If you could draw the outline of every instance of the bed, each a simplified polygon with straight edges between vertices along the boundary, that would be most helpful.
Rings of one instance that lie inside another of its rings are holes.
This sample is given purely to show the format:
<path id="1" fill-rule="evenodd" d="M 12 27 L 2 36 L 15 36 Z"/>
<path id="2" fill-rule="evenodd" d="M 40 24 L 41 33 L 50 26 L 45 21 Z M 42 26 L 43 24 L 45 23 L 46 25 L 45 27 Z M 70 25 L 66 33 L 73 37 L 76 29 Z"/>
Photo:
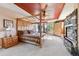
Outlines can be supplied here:
<path id="1" fill-rule="evenodd" d="M 37 45 L 40 45 L 41 43 L 42 40 L 43 42 L 43 37 L 45 36 L 45 32 L 44 34 L 43 32 L 40 38 L 40 33 L 36 33 L 32 32 L 31 34 L 29 31 L 29 33 L 25 31 L 19 31 L 19 38 L 21 42 L 25 42 Z"/>

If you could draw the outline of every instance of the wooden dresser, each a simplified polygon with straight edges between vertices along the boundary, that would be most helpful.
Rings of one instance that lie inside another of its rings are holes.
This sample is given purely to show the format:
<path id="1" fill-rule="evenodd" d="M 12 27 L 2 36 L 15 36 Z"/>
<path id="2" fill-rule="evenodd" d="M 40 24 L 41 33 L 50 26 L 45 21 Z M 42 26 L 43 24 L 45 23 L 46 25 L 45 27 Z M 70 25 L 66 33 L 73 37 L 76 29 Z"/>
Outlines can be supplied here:
<path id="1" fill-rule="evenodd" d="M 2 48 L 2 38 L 0 38 L 0 48 Z"/>
<path id="2" fill-rule="evenodd" d="M 18 36 L 14 36 L 12 37 L 7 37 L 2 39 L 2 47 L 4 48 L 8 48 L 17 44 L 18 42 Z"/>

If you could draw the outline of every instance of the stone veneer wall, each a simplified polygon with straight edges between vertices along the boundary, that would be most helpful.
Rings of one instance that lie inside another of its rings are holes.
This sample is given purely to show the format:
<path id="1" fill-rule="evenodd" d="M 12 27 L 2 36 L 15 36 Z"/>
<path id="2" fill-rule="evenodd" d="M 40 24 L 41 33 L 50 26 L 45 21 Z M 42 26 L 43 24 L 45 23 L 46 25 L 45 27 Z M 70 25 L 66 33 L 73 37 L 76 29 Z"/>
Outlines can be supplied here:
<path id="1" fill-rule="evenodd" d="M 78 5 L 78 51 L 79 49 L 79 3 Z"/>

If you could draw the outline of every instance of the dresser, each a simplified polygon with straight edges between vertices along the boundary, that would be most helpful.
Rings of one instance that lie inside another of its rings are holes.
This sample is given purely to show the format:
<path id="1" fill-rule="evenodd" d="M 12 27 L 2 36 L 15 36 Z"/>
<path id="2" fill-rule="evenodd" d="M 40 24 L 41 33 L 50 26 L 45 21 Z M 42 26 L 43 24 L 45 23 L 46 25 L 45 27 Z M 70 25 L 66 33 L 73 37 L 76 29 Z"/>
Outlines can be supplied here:
<path id="1" fill-rule="evenodd" d="M 0 48 L 2 48 L 2 38 L 0 38 Z"/>
<path id="2" fill-rule="evenodd" d="M 8 48 L 17 44 L 18 42 L 18 36 L 14 36 L 12 37 L 8 37 L 2 38 L 2 48 Z"/>

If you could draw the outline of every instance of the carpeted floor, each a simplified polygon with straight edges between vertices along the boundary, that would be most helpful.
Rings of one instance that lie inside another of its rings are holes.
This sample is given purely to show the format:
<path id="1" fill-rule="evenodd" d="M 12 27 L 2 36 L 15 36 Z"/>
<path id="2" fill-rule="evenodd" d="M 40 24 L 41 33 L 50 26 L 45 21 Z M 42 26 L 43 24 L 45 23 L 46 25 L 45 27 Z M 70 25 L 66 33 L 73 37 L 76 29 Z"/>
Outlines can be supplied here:
<path id="1" fill-rule="evenodd" d="M 44 47 L 40 48 L 37 46 L 32 45 L 27 43 L 21 43 L 17 45 L 7 49 L 0 49 L 0 56 L 70 56 L 70 54 L 66 49 L 66 48 L 63 43 L 63 39 L 59 37 L 47 35 L 43 38 L 45 39 L 43 45 L 43 46 Z"/>

